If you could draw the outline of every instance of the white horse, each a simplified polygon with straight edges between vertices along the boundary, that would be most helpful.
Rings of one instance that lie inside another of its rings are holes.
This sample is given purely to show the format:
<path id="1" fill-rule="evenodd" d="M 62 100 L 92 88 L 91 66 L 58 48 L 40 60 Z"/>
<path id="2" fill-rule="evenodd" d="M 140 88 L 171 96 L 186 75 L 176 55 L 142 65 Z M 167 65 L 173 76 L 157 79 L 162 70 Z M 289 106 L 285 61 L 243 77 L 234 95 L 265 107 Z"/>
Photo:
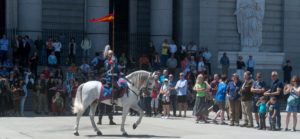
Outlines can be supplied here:
<path id="1" fill-rule="evenodd" d="M 125 121 L 128 114 L 130 108 L 134 109 L 135 111 L 139 112 L 139 119 L 132 125 L 134 130 L 141 122 L 142 118 L 144 114 L 142 108 L 138 105 L 139 99 L 140 93 L 141 95 L 142 90 L 147 91 L 152 91 L 154 84 L 154 73 L 152 74 L 146 71 L 137 71 L 130 74 L 125 77 L 129 82 L 127 82 L 128 86 L 128 92 L 123 95 L 124 96 L 117 100 L 117 105 L 123 107 L 122 117 L 121 130 L 124 136 L 128 135 L 124 128 Z M 76 122 L 74 135 L 79 136 L 78 128 L 80 119 L 83 114 L 88 106 L 90 106 L 90 112 L 89 112 L 91 123 L 97 135 L 102 135 L 102 133 L 97 127 L 94 120 L 94 117 L 98 103 L 101 93 L 102 83 L 98 81 L 88 81 L 88 82 L 81 84 L 78 88 L 75 100 L 73 109 L 73 113 L 77 113 L 77 118 Z M 109 99 L 107 100 L 101 101 L 101 103 L 111 105 L 111 100 Z"/>

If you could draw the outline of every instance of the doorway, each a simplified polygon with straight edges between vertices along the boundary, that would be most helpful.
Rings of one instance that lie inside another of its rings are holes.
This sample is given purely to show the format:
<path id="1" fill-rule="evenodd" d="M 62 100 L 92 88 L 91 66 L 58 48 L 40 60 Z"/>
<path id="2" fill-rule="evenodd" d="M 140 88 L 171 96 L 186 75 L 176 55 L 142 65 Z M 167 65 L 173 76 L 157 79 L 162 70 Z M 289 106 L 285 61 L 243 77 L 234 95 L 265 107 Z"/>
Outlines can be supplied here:
<path id="1" fill-rule="evenodd" d="M 2 34 L 6 33 L 5 32 L 5 19 L 6 11 L 5 4 L 5 0 L 0 0 L 0 33 L 2 38 Z"/>
<path id="2" fill-rule="evenodd" d="M 129 29 L 129 0 L 111 0 L 110 3 L 110 13 L 113 13 L 113 8 L 115 5 L 115 39 L 114 41 L 115 43 L 114 47 L 115 53 L 118 57 L 119 56 L 124 52 L 124 53 L 128 53 L 128 47 Z M 113 28 L 112 24 L 110 24 L 110 34 L 112 34 Z M 110 35 L 109 41 L 111 45 L 112 43 L 112 35 Z"/>

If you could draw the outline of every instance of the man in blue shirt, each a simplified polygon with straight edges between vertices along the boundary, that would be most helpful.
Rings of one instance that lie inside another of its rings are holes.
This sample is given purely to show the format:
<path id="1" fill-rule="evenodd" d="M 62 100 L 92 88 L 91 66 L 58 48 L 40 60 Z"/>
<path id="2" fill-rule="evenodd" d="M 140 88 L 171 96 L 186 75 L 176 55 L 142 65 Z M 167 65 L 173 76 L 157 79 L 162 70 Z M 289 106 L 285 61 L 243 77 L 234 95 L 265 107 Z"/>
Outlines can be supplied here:
<path id="1" fill-rule="evenodd" d="M 221 77 L 221 80 L 219 84 L 218 83 L 218 88 L 215 98 L 216 103 L 218 106 L 220 110 L 218 111 L 216 116 L 215 117 L 213 121 L 215 123 L 217 123 L 216 118 L 217 120 L 217 117 L 221 116 L 221 123 L 222 125 L 227 124 L 224 121 L 225 104 L 225 101 L 227 89 L 227 85 L 226 83 L 227 77 L 224 73 Z"/>
<path id="2" fill-rule="evenodd" d="M 0 38 L 0 59 L 2 64 L 7 58 L 8 48 L 9 50 L 8 46 L 9 44 L 8 39 L 7 39 L 5 34 L 4 33 L 1 40 Z"/>
<path id="3" fill-rule="evenodd" d="M 271 74 L 272 84 L 271 83 L 271 88 L 263 94 L 266 96 L 270 98 L 271 97 L 275 97 L 277 100 L 277 104 L 280 108 L 280 104 L 278 100 L 280 99 L 280 96 L 283 89 L 283 83 L 279 80 L 278 75 L 279 74 L 275 71 L 274 70 Z M 276 118 L 277 128 L 280 129 L 281 127 L 281 117 L 280 112 L 279 110 L 276 114 Z"/>
<path id="4" fill-rule="evenodd" d="M 178 101 L 179 117 L 181 117 L 181 113 L 183 109 L 184 112 L 184 117 L 186 117 L 187 103 L 187 96 L 188 86 L 187 81 L 184 77 L 184 73 L 182 71 L 179 76 L 180 76 L 180 78 L 177 82 L 175 88 L 175 89 L 177 92 Z"/>

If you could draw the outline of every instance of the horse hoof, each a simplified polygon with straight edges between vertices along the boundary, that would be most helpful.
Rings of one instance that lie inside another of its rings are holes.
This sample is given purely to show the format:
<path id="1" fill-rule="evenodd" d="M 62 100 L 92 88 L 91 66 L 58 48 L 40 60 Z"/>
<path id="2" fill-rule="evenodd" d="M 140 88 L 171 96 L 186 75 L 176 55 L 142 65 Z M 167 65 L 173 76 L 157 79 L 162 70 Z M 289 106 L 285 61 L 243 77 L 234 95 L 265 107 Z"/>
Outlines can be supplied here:
<path id="1" fill-rule="evenodd" d="M 133 124 L 133 129 L 136 129 L 137 128 L 137 124 Z"/>
<path id="2" fill-rule="evenodd" d="M 78 132 L 74 132 L 75 137 L 76 136 L 79 136 L 79 133 Z"/>
<path id="3" fill-rule="evenodd" d="M 100 131 L 98 131 L 97 134 L 98 136 L 102 136 L 102 132 Z"/>
<path id="4" fill-rule="evenodd" d="M 127 136 L 129 135 L 125 132 L 121 135 L 123 136 Z"/>

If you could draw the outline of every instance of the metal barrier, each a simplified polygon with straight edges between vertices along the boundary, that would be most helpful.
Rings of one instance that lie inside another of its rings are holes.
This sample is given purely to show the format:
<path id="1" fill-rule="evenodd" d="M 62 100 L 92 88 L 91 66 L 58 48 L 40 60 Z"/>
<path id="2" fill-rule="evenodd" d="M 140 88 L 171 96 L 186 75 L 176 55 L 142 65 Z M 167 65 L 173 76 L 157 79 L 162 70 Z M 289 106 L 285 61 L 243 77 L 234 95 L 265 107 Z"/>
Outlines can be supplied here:
<path id="1" fill-rule="evenodd" d="M 132 33 L 116 32 L 115 35 L 115 46 L 116 56 L 120 56 L 123 52 L 127 54 L 128 58 L 131 57 L 134 61 L 138 62 L 138 58 L 144 53 L 146 54 L 147 53 L 147 49 L 149 45 L 150 39 L 150 37 L 149 33 Z M 61 62 L 61 66 L 65 66 L 67 65 L 68 55 L 68 47 L 67 47 L 72 37 L 73 38 L 74 38 L 78 46 L 80 46 L 81 42 L 85 35 L 83 31 L 69 30 L 43 30 L 41 33 L 41 37 L 44 42 L 46 43 L 47 39 L 50 37 L 54 38 L 58 38 L 62 44 Z M 6 30 L 7 37 L 11 41 L 9 42 L 13 42 L 16 36 L 20 34 L 24 34 L 24 32 L 22 32 L 16 29 L 12 29 L 10 30 Z M 39 52 L 39 57 L 40 59 L 39 64 L 42 65 L 46 65 L 47 61 L 46 52 L 45 48 Z M 77 46 L 76 53 L 76 63 L 74 64 L 81 64 L 83 58 L 81 48 L 80 50 Z M 91 59 L 94 55 L 92 55 L 87 59 Z"/>

